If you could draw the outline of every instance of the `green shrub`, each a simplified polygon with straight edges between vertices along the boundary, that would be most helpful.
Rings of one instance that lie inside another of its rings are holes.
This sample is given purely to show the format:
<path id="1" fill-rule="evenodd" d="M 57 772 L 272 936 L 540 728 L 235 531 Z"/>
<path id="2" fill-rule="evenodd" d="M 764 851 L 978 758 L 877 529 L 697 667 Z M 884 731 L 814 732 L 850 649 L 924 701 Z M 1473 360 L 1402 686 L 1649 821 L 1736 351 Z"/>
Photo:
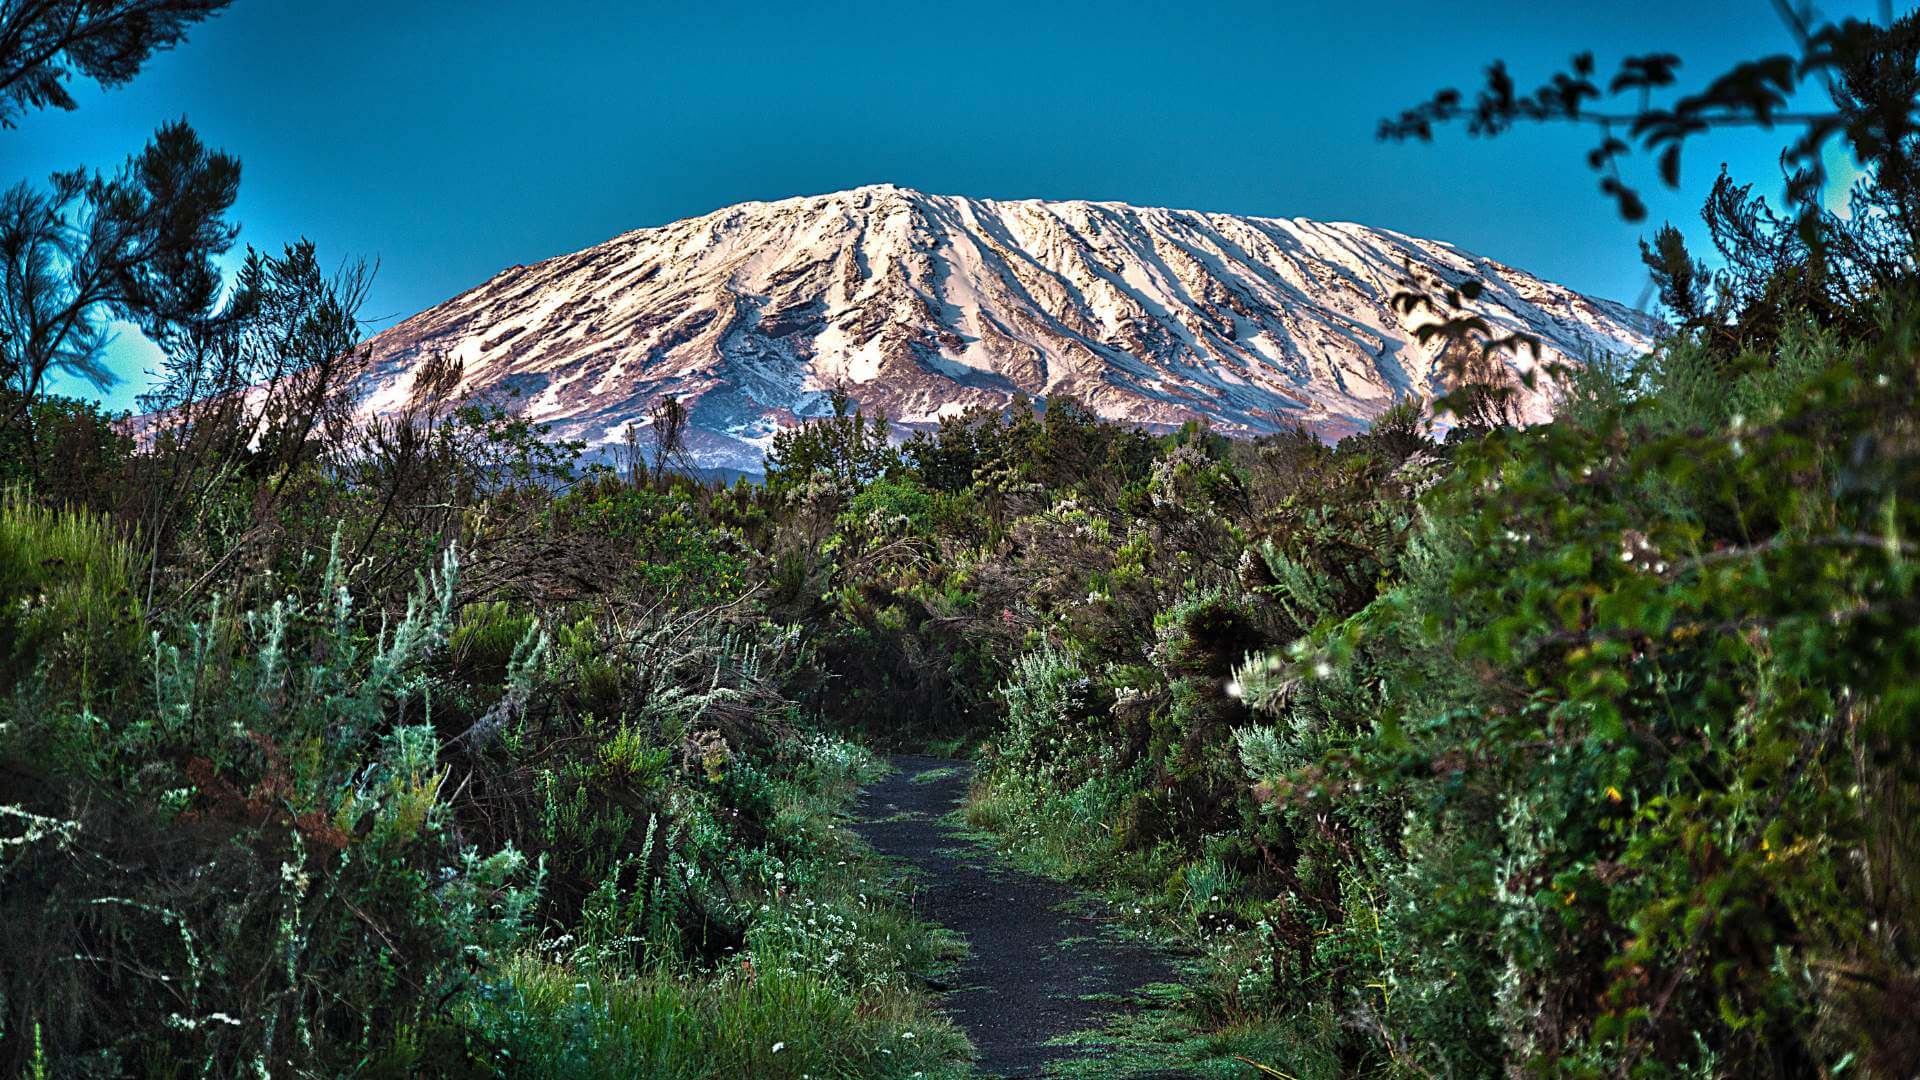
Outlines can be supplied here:
<path id="1" fill-rule="evenodd" d="M 602 588 L 620 585 L 641 596 L 670 599 L 676 606 L 731 601 L 745 588 L 748 563 L 738 536 L 701 516 L 699 505 L 685 491 L 633 486 L 606 475 L 585 480 L 554 501 L 545 514 L 548 527 L 568 539 L 574 557 L 586 556 L 593 560 L 591 574 L 612 579 L 593 583 Z"/>
<path id="2" fill-rule="evenodd" d="M 1568 422 L 1494 434 L 1460 449 L 1454 474 L 1426 501 L 1425 532 L 1403 563 L 1407 578 L 1350 621 L 1327 625 L 1291 654 L 1247 667 L 1240 680 L 1276 726 L 1241 736 L 1242 758 L 1278 815 L 1311 814 L 1355 824 L 1355 884 L 1382 897 L 1384 948 L 1367 977 L 1388 990 L 1371 1009 L 1397 1056 L 1430 1071 L 1479 1071 L 1500 1060 L 1560 1072 L 1804 1074 L 1862 1061 L 1905 1061 L 1872 1017 L 1920 983 L 1883 934 L 1920 918 L 1909 893 L 1895 901 L 1868 881 L 1912 880 L 1913 850 L 1887 831 L 1920 777 L 1913 748 L 1914 576 L 1907 550 L 1916 462 L 1912 315 L 1895 306 L 1880 340 L 1847 345 L 1810 330 L 1785 334 L 1776 362 L 1723 367 L 1714 393 L 1701 391 L 1701 353 L 1683 345 L 1646 373 L 1640 394 L 1602 393 Z M 1373 720 L 1317 754 L 1289 750 L 1289 731 L 1315 731 L 1314 713 Z M 1319 705 L 1330 686 L 1378 685 L 1376 704 Z M 1385 794 L 1405 801 L 1406 818 L 1362 812 Z M 1836 970 L 1876 972 L 1869 992 Z"/>
<path id="3" fill-rule="evenodd" d="M 521 941 L 541 876 L 510 845 L 487 855 L 457 842 L 434 728 L 401 720 L 410 706 L 426 717 L 429 662 L 445 644 L 455 568 L 451 556 L 392 628 L 370 636 L 360 632 L 335 569 L 320 605 L 290 597 L 266 609 L 234 614 L 215 601 L 203 617 L 156 635 L 148 702 L 123 701 L 97 719 L 91 753 L 37 766 L 8 754 L 33 780 L 5 813 L 29 826 L 0 863 L 0 927 L 6 928 L 6 1033 L 41 1025 L 46 1053 L 66 1072 L 165 1071 L 177 1062 L 206 1061 L 227 1072 L 344 1067 L 434 1018 L 467 983 L 470 969 Z M 72 725 L 86 716 L 14 711 L 7 727 L 28 746 L 37 727 Z M 4 1041 L 0 1053 L 19 1054 L 18 1040 Z"/>
<path id="4" fill-rule="evenodd" d="M 506 677 L 510 665 L 531 635 L 538 632 L 537 621 L 533 616 L 514 612 L 504 600 L 469 605 L 460 612 L 450 637 L 448 651 L 456 670 L 463 677 L 477 683 L 498 683 Z"/>

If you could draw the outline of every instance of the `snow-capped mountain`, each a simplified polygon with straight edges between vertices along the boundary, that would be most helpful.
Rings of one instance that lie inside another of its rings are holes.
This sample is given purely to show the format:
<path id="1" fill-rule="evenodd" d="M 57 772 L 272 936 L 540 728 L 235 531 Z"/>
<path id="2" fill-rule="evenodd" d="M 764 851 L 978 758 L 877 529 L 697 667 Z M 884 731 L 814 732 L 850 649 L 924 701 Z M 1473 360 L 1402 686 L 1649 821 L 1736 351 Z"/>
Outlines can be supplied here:
<path id="1" fill-rule="evenodd" d="M 971 407 L 1071 395 L 1101 416 L 1160 430 L 1202 417 L 1229 433 L 1254 434 L 1301 422 L 1333 437 L 1358 428 L 1400 396 L 1444 393 L 1436 343 L 1422 347 L 1412 330 L 1433 316 L 1397 312 L 1389 302 L 1411 268 L 1449 281 L 1478 276 L 1489 286 L 1474 307 L 1500 333 L 1528 331 L 1544 343 L 1543 363 L 1649 348 L 1653 326 L 1647 317 L 1440 243 L 1357 225 L 1149 208 L 1106 202 L 1005 201 L 929 195 L 884 184 L 819 196 L 740 204 L 698 218 L 632 232 L 579 252 L 515 268 L 374 337 L 364 407 L 385 412 L 407 401 L 418 364 L 442 351 L 463 365 L 462 393 L 510 392 L 530 417 L 591 445 L 618 444 L 659 395 L 677 395 L 691 412 L 691 448 L 701 465 L 756 471 L 776 430 L 828 412 L 834 387 L 910 430 Z M 1533 418 L 1549 413 L 1551 388 L 1544 385 L 1526 403 Z"/>

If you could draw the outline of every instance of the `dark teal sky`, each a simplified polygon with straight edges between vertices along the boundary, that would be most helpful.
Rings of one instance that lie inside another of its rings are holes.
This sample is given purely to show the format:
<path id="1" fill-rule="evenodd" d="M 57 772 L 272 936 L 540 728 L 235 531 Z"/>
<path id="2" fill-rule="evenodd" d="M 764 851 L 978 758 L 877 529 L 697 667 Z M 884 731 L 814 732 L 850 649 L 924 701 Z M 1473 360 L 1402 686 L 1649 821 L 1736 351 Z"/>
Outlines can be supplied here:
<path id="1" fill-rule="evenodd" d="M 1355 221 L 1445 240 L 1585 290 L 1633 302 L 1643 288 L 1634 241 L 1641 231 L 1616 220 L 1580 160 L 1587 134 L 1528 132 L 1486 143 L 1452 132 L 1429 146 L 1376 143 L 1376 121 L 1448 84 L 1475 84 L 1486 60 L 1506 57 L 1524 81 L 1586 48 L 1607 64 L 1626 52 L 1674 50 L 1694 75 L 1789 43 L 1767 0 L 1672 0 L 1316 3 L 981 0 L 965 3 L 498 3 L 239 0 L 121 90 L 82 89 L 78 113 L 36 113 L 0 137 L 0 184 L 78 165 L 115 166 L 165 120 L 185 115 L 209 142 L 241 158 L 243 242 L 273 247 L 306 234 L 328 259 L 364 257 L 381 263 L 366 314 L 376 329 L 461 291 L 499 270 L 733 203 L 891 182 L 932 192 L 990 197 L 1096 198 L 1228 212 Z M 1691 220 L 1720 161 L 1771 184 L 1779 142 L 1742 136 L 1698 147 L 1686 165 L 1684 197 L 1651 199 L 1654 216 Z M 129 377 L 107 400 L 123 407 L 140 387 L 141 350 L 123 341 L 113 360 Z M 1874 2 L 1827 4 L 1826 14 L 1872 14 Z"/>

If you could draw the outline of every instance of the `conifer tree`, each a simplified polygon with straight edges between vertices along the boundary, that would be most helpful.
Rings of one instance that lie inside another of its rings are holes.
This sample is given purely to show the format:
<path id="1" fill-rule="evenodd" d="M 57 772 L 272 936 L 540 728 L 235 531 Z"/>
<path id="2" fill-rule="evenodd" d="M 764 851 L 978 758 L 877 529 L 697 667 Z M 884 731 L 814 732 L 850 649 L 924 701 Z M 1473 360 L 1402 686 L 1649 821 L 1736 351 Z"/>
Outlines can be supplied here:
<path id="1" fill-rule="evenodd" d="M 12 127 L 27 111 L 48 106 L 68 111 L 78 107 L 66 83 L 75 74 L 109 87 L 128 83 L 155 52 L 183 42 L 189 27 L 223 10 L 232 0 L 0 0 L 0 127 Z"/>
<path id="2" fill-rule="evenodd" d="M 226 217 L 236 197 L 240 171 L 238 160 L 206 146 L 184 120 L 163 126 L 145 148 L 112 177 L 79 169 L 54 175 L 45 192 L 23 182 L 0 194 L 0 381 L 9 400 L 0 414 L 0 437 L 25 418 L 53 372 L 68 373 L 104 389 L 116 380 L 101 361 L 107 319 L 125 319 L 162 344 L 213 316 L 222 286 L 215 259 L 232 247 L 238 229 Z"/>

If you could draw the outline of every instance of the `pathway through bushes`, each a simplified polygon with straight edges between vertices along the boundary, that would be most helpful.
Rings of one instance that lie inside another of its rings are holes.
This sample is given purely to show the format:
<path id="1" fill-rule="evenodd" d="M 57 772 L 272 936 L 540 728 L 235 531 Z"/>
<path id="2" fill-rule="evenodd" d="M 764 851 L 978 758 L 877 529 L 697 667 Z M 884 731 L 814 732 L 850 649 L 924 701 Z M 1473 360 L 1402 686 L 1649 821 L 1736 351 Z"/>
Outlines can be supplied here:
<path id="1" fill-rule="evenodd" d="M 1080 1056 L 1098 1059 L 1100 1046 L 1080 1042 L 1055 1046 L 1050 1040 L 1099 1028 L 1114 1013 L 1140 1003 L 1143 986 L 1174 981 L 1176 974 L 1167 960 L 1147 947 L 1118 939 L 1093 902 L 1065 886 L 1012 868 L 946 818 L 964 803 L 972 767 L 963 761 L 903 755 L 890 758 L 896 770 L 865 790 L 855 830 L 881 853 L 912 867 L 912 900 L 919 915 L 964 935 L 970 950 L 942 1004 L 975 1044 L 980 1072 L 1009 1077 L 1038 1076 L 1052 1063 Z"/>

